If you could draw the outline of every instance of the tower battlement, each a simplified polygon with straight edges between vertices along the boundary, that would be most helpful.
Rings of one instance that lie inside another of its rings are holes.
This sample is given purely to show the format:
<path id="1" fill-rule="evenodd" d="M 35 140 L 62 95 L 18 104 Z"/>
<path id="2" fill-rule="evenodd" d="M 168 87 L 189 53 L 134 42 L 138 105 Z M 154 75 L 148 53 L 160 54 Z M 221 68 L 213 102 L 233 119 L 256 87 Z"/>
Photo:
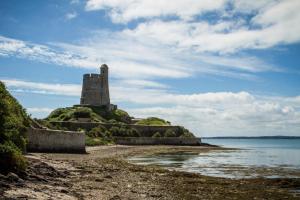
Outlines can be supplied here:
<path id="1" fill-rule="evenodd" d="M 100 68 L 100 74 L 84 74 L 83 77 L 82 91 L 81 95 L 80 104 L 82 105 L 103 106 L 107 106 L 108 108 L 112 107 L 110 103 L 109 89 L 108 78 L 108 67 L 106 64 L 102 64 Z"/>
<path id="2" fill-rule="evenodd" d="M 95 74 L 91 73 L 93 74 L 85 74 L 83 75 L 83 79 L 94 78 L 100 78 L 101 76 L 101 74 Z"/>

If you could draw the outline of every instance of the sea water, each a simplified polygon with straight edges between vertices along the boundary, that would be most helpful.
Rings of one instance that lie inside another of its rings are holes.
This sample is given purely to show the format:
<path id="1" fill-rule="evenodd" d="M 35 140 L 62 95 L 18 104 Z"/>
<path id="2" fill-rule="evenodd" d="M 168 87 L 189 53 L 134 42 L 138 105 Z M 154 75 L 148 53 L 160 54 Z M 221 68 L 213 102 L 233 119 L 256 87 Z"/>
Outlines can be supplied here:
<path id="1" fill-rule="evenodd" d="M 269 178 L 286 177 L 295 177 L 300 178 L 300 139 L 267 139 L 264 138 L 260 139 L 203 139 L 202 142 L 213 144 L 229 148 L 236 148 L 238 149 L 226 150 L 216 150 L 203 153 L 196 153 L 191 151 L 165 154 L 158 154 L 146 156 L 139 156 L 128 159 L 133 163 L 147 165 L 156 165 L 165 167 L 174 170 L 178 170 L 199 173 L 204 175 L 231 178 L 242 178 L 265 177 Z"/>

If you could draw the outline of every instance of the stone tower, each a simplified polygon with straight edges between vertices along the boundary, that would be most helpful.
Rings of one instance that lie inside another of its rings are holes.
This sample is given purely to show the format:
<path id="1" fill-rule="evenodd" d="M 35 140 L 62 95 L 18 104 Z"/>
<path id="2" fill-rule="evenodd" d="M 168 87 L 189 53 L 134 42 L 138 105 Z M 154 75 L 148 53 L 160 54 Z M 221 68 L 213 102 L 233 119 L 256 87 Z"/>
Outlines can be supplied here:
<path id="1" fill-rule="evenodd" d="M 104 63 L 100 68 L 100 74 L 84 74 L 83 77 L 83 81 L 81 97 L 80 102 L 81 105 L 104 106 L 106 106 L 110 109 L 111 106 L 110 101 L 109 93 L 108 76 L 108 66 Z"/>

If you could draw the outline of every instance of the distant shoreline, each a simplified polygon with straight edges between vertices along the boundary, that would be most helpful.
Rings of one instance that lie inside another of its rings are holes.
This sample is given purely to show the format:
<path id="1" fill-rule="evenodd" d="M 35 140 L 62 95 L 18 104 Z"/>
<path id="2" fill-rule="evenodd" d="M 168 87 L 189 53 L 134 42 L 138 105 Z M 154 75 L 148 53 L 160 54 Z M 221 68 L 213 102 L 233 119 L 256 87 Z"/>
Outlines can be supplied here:
<path id="1" fill-rule="evenodd" d="M 300 139 L 300 136 L 252 136 L 254 137 L 248 136 L 241 136 L 243 137 L 237 136 L 218 136 L 216 137 L 200 137 L 203 139 Z"/>

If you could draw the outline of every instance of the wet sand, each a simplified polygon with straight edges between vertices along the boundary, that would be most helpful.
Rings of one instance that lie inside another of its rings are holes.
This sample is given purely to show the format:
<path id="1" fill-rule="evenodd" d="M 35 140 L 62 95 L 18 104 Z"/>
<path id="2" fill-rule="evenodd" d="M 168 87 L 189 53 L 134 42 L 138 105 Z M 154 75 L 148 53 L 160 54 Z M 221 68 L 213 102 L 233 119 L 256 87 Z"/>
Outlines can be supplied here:
<path id="1" fill-rule="evenodd" d="M 223 151 L 224 149 L 216 147 L 185 147 L 163 146 L 101 146 L 87 148 L 88 154 L 54 154 L 32 153 L 27 155 L 30 164 L 26 173 L 15 177 L 12 173 L 8 176 L 0 176 L 0 195 L 1 199 L 151 199 L 243 199 L 300 199 L 300 194 L 293 191 L 300 190 L 300 180 L 288 178 L 272 179 L 257 178 L 253 179 L 241 179 L 237 180 L 204 176 L 197 174 L 184 172 L 172 171 L 155 166 L 143 166 L 130 164 L 126 161 L 126 157 L 135 155 L 184 151 L 207 152 L 213 150 L 218 150 Z"/>

